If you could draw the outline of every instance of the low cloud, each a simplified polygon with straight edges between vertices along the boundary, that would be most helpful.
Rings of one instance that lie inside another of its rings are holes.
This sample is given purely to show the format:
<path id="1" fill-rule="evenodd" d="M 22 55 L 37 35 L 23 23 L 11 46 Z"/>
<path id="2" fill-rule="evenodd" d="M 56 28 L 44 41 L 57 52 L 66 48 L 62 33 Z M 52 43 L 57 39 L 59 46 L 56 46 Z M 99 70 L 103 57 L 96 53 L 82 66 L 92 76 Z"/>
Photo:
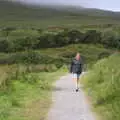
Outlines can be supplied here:
<path id="1" fill-rule="evenodd" d="M 17 1 L 27 4 L 35 4 L 40 5 L 38 4 L 42 5 L 40 4 L 55 5 L 70 5 L 81 6 L 91 8 L 98 8 L 107 10 L 120 11 L 120 6 L 119 8 L 120 2 L 120 0 L 10 0 L 13 1 Z"/>

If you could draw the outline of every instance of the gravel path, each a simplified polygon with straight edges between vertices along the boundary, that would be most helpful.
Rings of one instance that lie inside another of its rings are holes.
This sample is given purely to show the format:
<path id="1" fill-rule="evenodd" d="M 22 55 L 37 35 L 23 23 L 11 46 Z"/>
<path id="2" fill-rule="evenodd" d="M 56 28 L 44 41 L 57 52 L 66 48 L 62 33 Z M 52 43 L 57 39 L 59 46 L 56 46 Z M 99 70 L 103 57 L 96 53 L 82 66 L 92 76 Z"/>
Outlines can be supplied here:
<path id="1" fill-rule="evenodd" d="M 82 90 L 80 88 L 80 90 L 77 94 L 75 91 L 75 84 L 73 80 L 72 82 L 72 77 L 71 75 L 67 75 L 67 76 L 60 77 L 62 78 L 55 83 L 55 87 L 53 91 L 53 99 L 52 97 L 53 103 L 52 108 L 51 108 L 49 113 L 48 116 L 48 120 L 95 120 L 94 114 L 91 112 L 90 107 L 88 104 L 88 103 Z"/>

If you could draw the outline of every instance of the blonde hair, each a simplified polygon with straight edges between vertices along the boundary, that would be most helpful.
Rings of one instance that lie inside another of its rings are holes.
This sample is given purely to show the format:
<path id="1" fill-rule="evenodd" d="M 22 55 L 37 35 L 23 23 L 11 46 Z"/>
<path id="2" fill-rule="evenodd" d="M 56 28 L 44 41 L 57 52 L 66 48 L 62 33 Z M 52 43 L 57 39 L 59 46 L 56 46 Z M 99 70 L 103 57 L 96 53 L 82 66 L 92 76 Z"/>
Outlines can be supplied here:
<path id="1" fill-rule="evenodd" d="M 77 53 L 75 57 L 77 60 L 80 59 L 80 53 Z"/>

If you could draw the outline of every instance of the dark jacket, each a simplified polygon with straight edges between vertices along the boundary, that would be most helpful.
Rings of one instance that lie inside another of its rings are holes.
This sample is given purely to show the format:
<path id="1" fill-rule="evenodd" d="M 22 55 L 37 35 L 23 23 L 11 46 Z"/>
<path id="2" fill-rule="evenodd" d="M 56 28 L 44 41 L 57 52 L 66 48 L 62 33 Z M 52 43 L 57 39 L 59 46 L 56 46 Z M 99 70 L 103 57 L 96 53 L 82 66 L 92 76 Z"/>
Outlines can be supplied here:
<path id="1" fill-rule="evenodd" d="M 71 73 L 75 73 L 80 74 L 82 73 L 82 66 L 83 66 L 81 58 L 79 61 L 75 59 L 73 61 L 72 59 L 70 70 Z"/>

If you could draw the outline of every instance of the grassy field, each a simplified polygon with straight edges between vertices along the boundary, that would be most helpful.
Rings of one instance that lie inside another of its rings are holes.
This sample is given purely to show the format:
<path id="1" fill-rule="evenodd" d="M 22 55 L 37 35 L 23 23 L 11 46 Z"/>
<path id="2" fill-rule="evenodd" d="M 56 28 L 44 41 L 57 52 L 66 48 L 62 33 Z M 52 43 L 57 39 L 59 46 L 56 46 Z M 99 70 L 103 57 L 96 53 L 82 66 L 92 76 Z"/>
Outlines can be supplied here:
<path id="1" fill-rule="evenodd" d="M 2 89 L 0 92 L 0 103 L 1 101 L 0 108 L 0 120 L 39 120 L 44 120 L 51 103 L 51 97 L 52 85 L 53 81 L 57 80 L 60 76 L 66 73 L 63 68 L 60 70 L 56 72 L 48 73 L 43 72 L 41 73 L 31 73 L 27 74 L 24 76 L 19 76 L 19 79 L 13 79 L 11 83 L 10 81 L 10 86 L 5 90 L 3 91 Z"/>
<path id="2" fill-rule="evenodd" d="M 85 87 L 86 90 L 91 99 L 92 102 L 95 110 L 96 111 L 99 113 L 100 117 L 100 119 L 107 120 L 119 120 L 120 118 L 120 98 L 119 94 L 120 90 L 119 88 L 120 82 L 120 70 L 119 72 L 120 63 L 119 65 L 120 59 L 120 54 L 118 53 L 115 54 L 107 58 L 100 61 L 96 64 L 94 66 L 90 72 L 85 76 L 84 77 L 82 82 L 84 83 Z"/>

